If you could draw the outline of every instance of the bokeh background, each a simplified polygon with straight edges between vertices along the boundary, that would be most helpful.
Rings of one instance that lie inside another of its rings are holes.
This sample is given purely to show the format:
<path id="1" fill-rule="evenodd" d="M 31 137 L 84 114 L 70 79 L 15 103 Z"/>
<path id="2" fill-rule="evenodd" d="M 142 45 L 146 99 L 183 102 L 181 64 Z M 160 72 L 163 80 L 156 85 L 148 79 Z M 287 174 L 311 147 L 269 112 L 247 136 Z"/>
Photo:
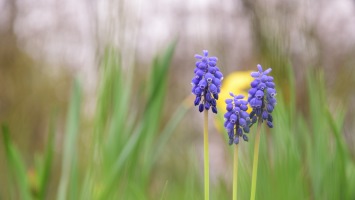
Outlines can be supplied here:
<path id="1" fill-rule="evenodd" d="M 277 84 L 279 105 L 276 109 L 275 130 L 263 130 L 264 138 L 263 149 L 257 199 L 355 199 L 355 194 L 351 188 L 355 188 L 355 123 L 355 0 L 328 1 L 288 0 L 227 0 L 223 1 L 131 0 L 78 1 L 60 0 L 0 0 L 0 122 L 3 126 L 0 141 L 0 199 L 203 199 L 203 161 L 202 116 L 193 105 L 190 86 L 195 60 L 193 55 L 207 48 L 210 54 L 219 58 L 218 64 L 225 77 L 232 73 L 255 70 L 258 63 L 271 68 Z M 210 115 L 211 192 L 213 199 L 231 199 L 232 162 L 231 149 L 226 143 L 227 135 L 220 125 L 223 117 Z M 240 199 L 249 199 L 253 139 L 247 143 L 242 143 Z M 226 90 L 247 91 L 245 86 L 229 79 Z M 241 73 L 234 76 L 243 80 L 248 73 Z"/>

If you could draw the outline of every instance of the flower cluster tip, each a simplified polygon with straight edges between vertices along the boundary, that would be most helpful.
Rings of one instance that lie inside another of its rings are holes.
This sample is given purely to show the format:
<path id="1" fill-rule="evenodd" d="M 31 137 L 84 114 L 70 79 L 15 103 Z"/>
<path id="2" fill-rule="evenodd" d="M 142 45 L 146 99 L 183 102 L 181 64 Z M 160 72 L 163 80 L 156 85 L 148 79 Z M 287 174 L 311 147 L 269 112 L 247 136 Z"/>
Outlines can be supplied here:
<path id="1" fill-rule="evenodd" d="M 239 138 L 242 137 L 244 141 L 248 141 L 248 136 L 244 133 L 249 133 L 250 130 L 249 127 L 252 122 L 251 122 L 248 112 L 247 114 L 248 106 L 248 102 L 242 98 L 245 96 L 241 95 L 235 95 L 232 93 L 230 93 L 231 99 L 227 99 L 225 100 L 227 112 L 224 115 L 225 121 L 224 126 L 226 129 L 228 134 L 229 140 L 229 145 L 233 144 L 238 144 L 239 142 Z"/>
<path id="2" fill-rule="evenodd" d="M 250 73 L 254 79 L 251 83 L 251 88 L 248 93 L 249 93 L 248 101 L 253 110 L 250 114 L 250 118 L 252 118 L 255 124 L 257 118 L 262 119 L 262 121 L 266 120 L 267 124 L 270 128 L 273 128 L 273 122 L 272 113 L 276 104 L 276 97 L 275 99 L 276 92 L 275 85 L 273 77 L 268 75 L 273 69 L 269 68 L 267 70 L 263 71 L 262 67 L 259 63 L 257 66 L 258 71 Z"/>
<path id="3" fill-rule="evenodd" d="M 197 105 L 200 112 L 211 109 L 213 113 L 217 113 L 216 100 L 218 100 L 219 95 L 221 86 L 221 82 L 223 79 L 223 75 L 220 71 L 217 65 L 218 57 L 208 57 L 208 50 L 203 50 L 203 55 L 196 54 L 195 57 L 197 60 L 195 64 L 194 74 L 195 74 L 192 80 L 192 92 L 196 97 L 194 103 L 195 107 Z"/>

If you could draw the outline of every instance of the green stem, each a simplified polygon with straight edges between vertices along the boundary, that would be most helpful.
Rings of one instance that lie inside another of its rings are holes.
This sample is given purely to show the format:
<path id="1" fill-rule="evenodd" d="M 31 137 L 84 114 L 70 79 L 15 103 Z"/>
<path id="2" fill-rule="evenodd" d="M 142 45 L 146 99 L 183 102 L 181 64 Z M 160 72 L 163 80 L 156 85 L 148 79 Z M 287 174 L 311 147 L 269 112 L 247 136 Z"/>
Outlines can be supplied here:
<path id="1" fill-rule="evenodd" d="M 204 112 L 204 178 L 205 196 L 205 200 L 209 200 L 209 155 L 208 138 L 208 112 L 206 109 Z"/>
<path id="2" fill-rule="evenodd" d="M 234 154 L 233 171 L 233 200 L 237 200 L 237 182 L 238 178 L 237 180 L 238 170 L 238 146 L 240 145 L 234 145 Z M 239 137 L 238 135 L 237 137 Z"/>
<path id="3" fill-rule="evenodd" d="M 258 124 L 256 136 L 254 148 L 254 155 L 253 164 L 252 181 L 251 196 L 250 200 L 255 200 L 256 192 L 257 173 L 258 165 L 258 159 L 259 153 L 260 139 L 261 125 L 262 121 L 260 118 L 258 121 Z"/>

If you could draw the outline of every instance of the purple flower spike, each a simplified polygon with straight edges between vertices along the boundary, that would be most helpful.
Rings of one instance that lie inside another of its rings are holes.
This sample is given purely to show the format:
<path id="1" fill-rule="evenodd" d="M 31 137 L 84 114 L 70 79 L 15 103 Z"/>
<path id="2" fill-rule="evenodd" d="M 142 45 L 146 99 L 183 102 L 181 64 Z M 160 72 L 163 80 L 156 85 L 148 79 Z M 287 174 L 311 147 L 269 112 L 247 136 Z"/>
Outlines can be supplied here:
<path id="1" fill-rule="evenodd" d="M 268 127 L 272 128 L 273 126 L 272 117 L 271 113 L 272 113 L 276 104 L 276 97 L 275 99 L 276 92 L 275 85 L 273 77 L 268 75 L 272 70 L 271 68 L 267 69 L 268 70 L 263 71 L 262 67 L 259 63 L 257 66 L 258 70 L 257 72 L 252 72 L 251 75 L 254 79 L 251 83 L 251 88 L 248 93 L 249 93 L 248 101 L 253 110 L 250 115 L 251 123 L 252 124 L 256 123 L 257 118 L 262 121 L 266 120 Z"/>
<path id="2" fill-rule="evenodd" d="M 248 137 L 244 133 L 249 133 L 249 129 L 250 119 L 249 114 L 245 111 L 248 109 L 247 105 L 247 101 L 243 100 L 244 96 L 242 95 L 235 95 L 232 93 L 230 93 L 231 99 L 226 100 L 225 99 L 227 112 L 223 115 L 226 121 L 224 125 L 228 133 L 229 141 L 229 145 L 233 144 L 238 144 L 240 140 L 239 137 L 242 137 L 244 141 L 248 141 Z"/>
<path id="3" fill-rule="evenodd" d="M 221 84 L 223 78 L 223 74 L 219 70 L 217 66 L 218 57 L 208 57 L 208 51 L 203 49 L 203 55 L 199 55 L 197 54 L 194 56 L 197 60 L 194 71 L 195 75 L 191 83 L 193 88 L 192 92 L 196 97 L 194 103 L 195 106 L 198 106 L 200 112 L 203 112 L 203 110 L 210 110 L 210 107 L 213 113 L 217 113 L 216 101 L 220 92 Z"/>

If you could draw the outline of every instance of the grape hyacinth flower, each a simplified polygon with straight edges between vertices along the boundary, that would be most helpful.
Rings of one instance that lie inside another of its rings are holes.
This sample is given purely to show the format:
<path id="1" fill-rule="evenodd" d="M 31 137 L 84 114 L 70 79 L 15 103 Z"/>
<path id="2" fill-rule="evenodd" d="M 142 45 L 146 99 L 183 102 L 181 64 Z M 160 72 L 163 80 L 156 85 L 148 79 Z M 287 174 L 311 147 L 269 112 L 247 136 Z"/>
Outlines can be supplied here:
<path id="1" fill-rule="evenodd" d="M 223 74 L 222 74 L 217 66 L 218 57 L 208 57 L 208 51 L 203 49 L 203 55 L 196 54 L 195 57 L 197 60 L 195 64 L 194 74 L 196 74 L 192 80 L 192 94 L 196 95 L 194 103 L 195 106 L 199 106 L 199 111 L 202 112 L 204 111 L 204 182 L 205 200 L 209 200 L 209 162 L 208 127 L 208 111 L 211 107 L 212 113 L 217 113 L 216 100 L 218 100 L 221 86 L 221 82 L 223 78 Z"/>
<path id="2" fill-rule="evenodd" d="M 222 78 L 223 80 L 223 75 L 217 66 L 218 57 L 208 57 L 208 51 L 203 49 L 203 55 L 196 54 L 195 57 L 197 60 L 194 71 L 195 76 L 192 80 L 192 92 L 196 97 L 194 103 L 195 106 L 199 106 L 199 111 L 207 110 L 211 109 L 213 113 L 217 113 L 216 100 L 218 100 L 218 95 L 220 92 L 221 84 Z"/>
<path id="3" fill-rule="evenodd" d="M 237 176 L 238 172 L 238 149 L 240 137 L 242 137 L 244 141 L 248 141 L 248 136 L 244 133 L 249 133 L 249 128 L 251 125 L 251 123 L 249 115 L 246 111 L 248 110 L 248 101 L 244 100 L 244 95 L 234 95 L 231 91 L 230 93 L 229 93 L 232 99 L 225 99 L 227 113 L 224 114 L 225 121 L 224 126 L 227 131 L 229 139 L 229 145 L 236 144 L 234 145 L 233 168 L 233 200 L 237 200 L 237 184 L 238 180 Z"/>
<path id="4" fill-rule="evenodd" d="M 276 100 L 275 96 L 276 94 L 275 83 L 273 82 L 274 78 L 272 76 L 268 76 L 272 69 L 270 68 L 264 71 L 263 71 L 262 67 L 259 63 L 257 66 L 258 70 L 257 72 L 252 72 L 251 75 L 254 79 L 251 83 L 251 88 L 249 91 L 249 96 L 248 101 L 253 110 L 250 114 L 250 118 L 252 119 L 252 124 L 256 123 L 257 119 L 262 120 L 260 121 L 266 120 L 268 127 L 273 128 L 273 119 L 271 114 L 273 111 L 276 104 Z"/>
<path id="5" fill-rule="evenodd" d="M 247 104 L 249 103 L 245 100 L 243 100 L 244 96 L 242 95 L 237 95 L 237 96 L 230 92 L 230 96 L 234 98 L 230 99 L 225 99 L 226 105 L 226 109 L 227 111 L 224 116 L 225 120 L 224 127 L 226 128 L 229 138 L 229 145 L 236 144 L 240 143 L 239 142 L 239 138 L 242 137 L 244 141 L 248 141 L 248 136 L 244 133 L 249 133 L 249 126 L 251 123 L 249 115 L 246 111 L 247 111 L 248 107 Z"/>
<path id="6" fill-rule="evenodd" d="M 276 100 L 275 96 L 276 94 L 275 83 L 273 82 L 274 78 L 268 75 L 272 69 L 270 68 L 264 71 L 259 63 L 257 66 L 258 70 L 257 72 L 252 72 L 251 75 L 254 79 L 251 83 L 251 88 L 249 91 L 249 96 L 248 101 L 253 110 L 250 114 L 252 125 L 258 121 L 257 129 L 255 139 L 254 151 L 253 168 L 252 176 L 251 195 L 251 200 L 255 200 L 256 192 L 257 173 L 258 163 L 258 159 L 260 142 L 261 124 L 265 119 L 269 128 L 273 128 L 273 119 L 271 114 L 273 111 L 276 104 Z"/>

